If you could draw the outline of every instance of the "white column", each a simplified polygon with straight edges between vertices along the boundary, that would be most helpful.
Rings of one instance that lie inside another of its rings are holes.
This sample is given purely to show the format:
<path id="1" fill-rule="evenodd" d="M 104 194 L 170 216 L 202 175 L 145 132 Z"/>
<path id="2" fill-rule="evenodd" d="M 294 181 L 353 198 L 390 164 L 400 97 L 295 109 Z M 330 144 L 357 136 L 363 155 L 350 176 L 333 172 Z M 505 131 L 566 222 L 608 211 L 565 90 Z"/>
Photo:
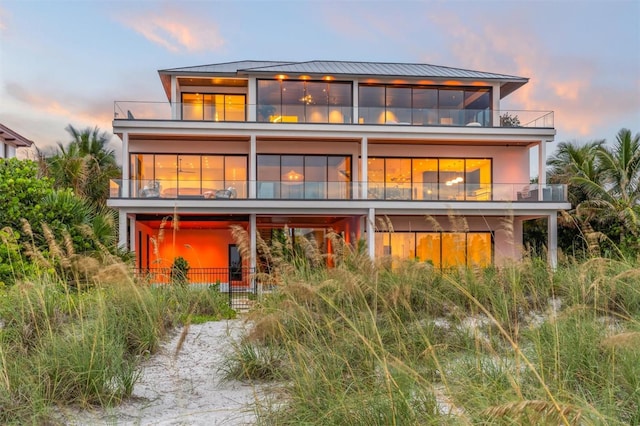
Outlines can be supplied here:
<path id="1" fill-rule="evenodd" d="M 129 247 L 128 247 L 130 252 L 135 252 L 136 250 L 136 228 L 135 224 L 136 222 L 135 215 L 132 216 L 134 217 L 129 217 Z"/>
<path id="2" fill-rule="evenodd" d="M 123 249 L 126 249 L 128 240 L 127 235 L 127 215 L 125 211 L 119 209 L 119 213 L 118 232 L 119 230 L 118 246 Z"/>
<path id="3" fill-rule="evenodd" d="M 359 83 L 357 80 L 353 82 L 353 120 L 352 120 L 354 124 L 358 124 L 359 120 Z"/>
<path id="4" fill-rule="evenodd" d="M 538 180 L 539 184 L 544 185 L 546 184 L 546 145 L 547 141 L 541 140 L 539 144 L 538 155 L 539 156 L 538 161 Z"/>
<path id="5" fill-rule="evenodd" d="M 249 199 L 256 199 L 257 190 L 257 181 L 256 183 L 257 175 L 257 158 L 256 137 L 254 133 L 250 137 L 250 145 L 249 168 Z"/>
<path id="6" fill-rule="evenodd" d="M 171 76 L 171 117 L 174 120 L 180 120 L 181 101 L 178 97 L 177 78 L 176 76 Z"/>
<path id="7" fill-rule="evenodd" d="M 120 196 L 124 198 L 128 198 L 130 193 L 130 169 L 129 171 L 130 163 L 129 159 L 128 138 L 128 132 L 123 132 L 122 137 L 122 176 L 120 192 Z"/>
<path id="8" fill-rule="evenodd" d="M 257 118 L 257 111 L 256 107 L 257 101 L 257 82 L 256 78 L 248 78 L 248 91 L 246 100 L 248 113 L 247 118 L 248 122 L 255 122 Z"/>
<path id="9" fill-rule="evenodd" d="M 548 259 L 549 264 L 554 270 L 557 266 L 557 212 L 552 212 L 548 217 L 548 243 L 547 241 Z"/>
<path id="10" fill-rule="evenodd" d="M 368 191 L 368 141 L 367 137 L 363 137 L 361 141 L 361 162 L 360 160 L 361 168 L 361 172 L 360 179 L 361 177 L 360 190 L 360 199 L 367 199 Z"/>
<path id="11" fill-rule="evenodd" d="M 257 260 L 257 243 L 256 214 L 254 213 L 249 215 L 249 222 L 250 244 L 250 257 L 249 261 L 250 271 L 252 274 L 256 274 Z M 251 282 L 251 286 L 252 290 L 255 290 L 255 282 L 254 275 L 252 275 Z"/>
<path id="12" fill-rule="evenodd" d="M 375 259 L 375 208 L 370 208 L 368 212 L 367 223 L 367 241 L 368 253 L 371 260 Z"/>
<path id="13" fill-rule="evenodd" d="M 493 84 L 492 97 L 493 95 L 492 103 L 493 115 L 492 120 L 493 118 L 493 127 L 500 127 L 500 116 L 502 112 L 500 110 L 500 84 Z"/>
<path id="14" fill-rule="evenodd" d="M 541 140 L 539 144 L 538 151 L 538 184 L 539 189 L 538 194 L 539 200 L 542 201 L 543 199 L 544 189 L 546 185 L 546 140 Z"/>

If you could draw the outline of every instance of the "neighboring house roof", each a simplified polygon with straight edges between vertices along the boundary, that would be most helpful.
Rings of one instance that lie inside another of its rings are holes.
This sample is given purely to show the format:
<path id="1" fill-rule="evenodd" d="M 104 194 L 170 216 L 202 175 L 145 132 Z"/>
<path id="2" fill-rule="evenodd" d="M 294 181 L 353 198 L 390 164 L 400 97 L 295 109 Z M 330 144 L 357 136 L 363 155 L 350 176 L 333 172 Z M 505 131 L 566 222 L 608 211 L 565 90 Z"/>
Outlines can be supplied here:
<path id="1" fill-rule="evenodd" d="M 12 145 L 16 147 L 30 147 L 34 142 L 28 139 L 27 139 L 16 132 L 3 125 L 0 122 L 0 140 L 4 143 Z"/>
<path id="2" fill-rule="evenodd" d="M 245 60 L 234 62 L 160 70 L 159 73 L 167 94 L 170 98 L 170 75 L 176 75 L 195 76 L 213 73 L 217 75 L 240 76 L 280 73 L 293 74 L 339 75 L 351 77 L 423 78 L 475 80 L 490 80 L 501 82 L 501 99 L 528 82 L 528 78 L 509 75 L 427 64 L 374 62 L 334 61 L 327 61 L 319 60 L 300 62 L 266 61 Z"/>

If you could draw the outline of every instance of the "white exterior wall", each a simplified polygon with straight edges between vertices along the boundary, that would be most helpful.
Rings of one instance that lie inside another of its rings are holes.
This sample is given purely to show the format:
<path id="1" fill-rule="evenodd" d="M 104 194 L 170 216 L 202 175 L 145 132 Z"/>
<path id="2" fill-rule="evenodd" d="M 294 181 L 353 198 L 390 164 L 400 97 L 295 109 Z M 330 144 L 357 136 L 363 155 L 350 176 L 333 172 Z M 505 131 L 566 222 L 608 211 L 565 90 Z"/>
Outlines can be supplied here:
<path id="1" fill-rule="evenodd" d="M 16 147 L 12 145 L 2 142 L 0 142 L 0 158 L 12 158 L 16 157 Z"/>

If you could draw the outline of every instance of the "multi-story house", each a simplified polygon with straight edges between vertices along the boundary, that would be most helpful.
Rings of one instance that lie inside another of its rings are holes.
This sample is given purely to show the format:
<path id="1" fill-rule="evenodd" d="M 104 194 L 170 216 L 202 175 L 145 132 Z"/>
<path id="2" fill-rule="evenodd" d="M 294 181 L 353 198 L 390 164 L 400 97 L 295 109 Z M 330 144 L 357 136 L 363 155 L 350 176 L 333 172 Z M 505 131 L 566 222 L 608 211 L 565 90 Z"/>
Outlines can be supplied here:
<path id="1" fill-rule="evenodd" d="M 558 210 L 568 208 L 565 186 L 545 183 L 546 146 L 555 136 L 552 111 L 504 111 L 500 101 L 527 83 L 528 78 L 422 64 L 321 61 L 299 62 L 241 61 L 158 71 L 168 103 L 115 102 L 114 132 L 122 139 L 123 181 L 114 182 L 109 205 L 119 210 L 120 244 L 135 252 L 138 268 L 168 267 L 178 255 L 187 259 L 192 269 L 254 267 L 261 261 L 255 244 L 259 236 L 268 241 L 286 230 L 292 238 L 314 238 L 327 254 L 333 250 L 325 235 L 332 230 L 349 243 L 365 240 L 370 257 L 411 258 L 445 268 L 460 265 L 482 266 L 521 258 L 523 245 L 523 221 L 548 217 L 548 255 L 552 264 L 556 261 L 556 219 Z M 230 231 L 232 224 L 246 228 L 250 242 L 250 257 L 242 259 Z M 537 151 L 537 164 L 530 166 L 531 151 Z M 530 175 L 538 175 L 537 183 L 530 183 Z"/>
<path id="2" fill-rule="evenodd" d="M 16 157 L 17 151 L 20 148 L 28 148 L 32 146 L 33 142 L 5 126 L 0 123 L 0 158 L 11 158 Z"/>

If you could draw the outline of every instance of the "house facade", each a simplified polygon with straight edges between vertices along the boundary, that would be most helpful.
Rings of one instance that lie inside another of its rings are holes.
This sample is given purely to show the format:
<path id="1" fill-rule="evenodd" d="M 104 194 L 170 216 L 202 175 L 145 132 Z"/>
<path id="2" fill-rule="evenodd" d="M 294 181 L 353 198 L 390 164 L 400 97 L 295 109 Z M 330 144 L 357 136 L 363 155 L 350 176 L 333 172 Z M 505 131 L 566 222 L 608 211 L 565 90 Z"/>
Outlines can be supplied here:
<path id="1" fill-rule="evenodd" d="M 552 111 L 502 111 L 500 101 L 527 83 L 527 78 L 423 64 L 321 61 L 299 62 L 243 61 L 158 71 L 169 102 L 115 102 L 114 132 L 123 142 L 123 180 L 113 182 L 108 204 L 119 211 L 120 245 L 134 251 L 139 269 L 169 267 L 175 257 L 183 256 L 195 270 L 232 270 L 240 266 L 253 269 L 263 261 L 257 248 L 258 236 L 268 244 L 286 232 L 293 238 L 313 238 L 327 254 L 333 249 L 326 235 L 332 231 L 351 244 L 363 239 L 372 258 L 414 259 L 444 268 L 464 265 L 480 267 L 522 257 L 522 222 L 541 217 L 549 218 L 548 254 L 552 263 L 556 261 L 556 217 L 558 210 L 569 208 L 565 186 L 545 183 L 546 146 L 555 136 Z M 238 225 L 248 231 L 250 254 L 242 257 L 231 234 L 230 226 Z M 537 170 L 530 170 L 530 152 L 538 153 Z M 539 175 L 538 183 L 530 183 L 530 175 Z"/>
<path id="2" fill-rule="evenodd" d="M 17 151 L 20 148 L 28 148 L 32 146 L 33 142 L 2 124 L 0 122 L 0 158 L 12 158 L 16 157 Z"/>

